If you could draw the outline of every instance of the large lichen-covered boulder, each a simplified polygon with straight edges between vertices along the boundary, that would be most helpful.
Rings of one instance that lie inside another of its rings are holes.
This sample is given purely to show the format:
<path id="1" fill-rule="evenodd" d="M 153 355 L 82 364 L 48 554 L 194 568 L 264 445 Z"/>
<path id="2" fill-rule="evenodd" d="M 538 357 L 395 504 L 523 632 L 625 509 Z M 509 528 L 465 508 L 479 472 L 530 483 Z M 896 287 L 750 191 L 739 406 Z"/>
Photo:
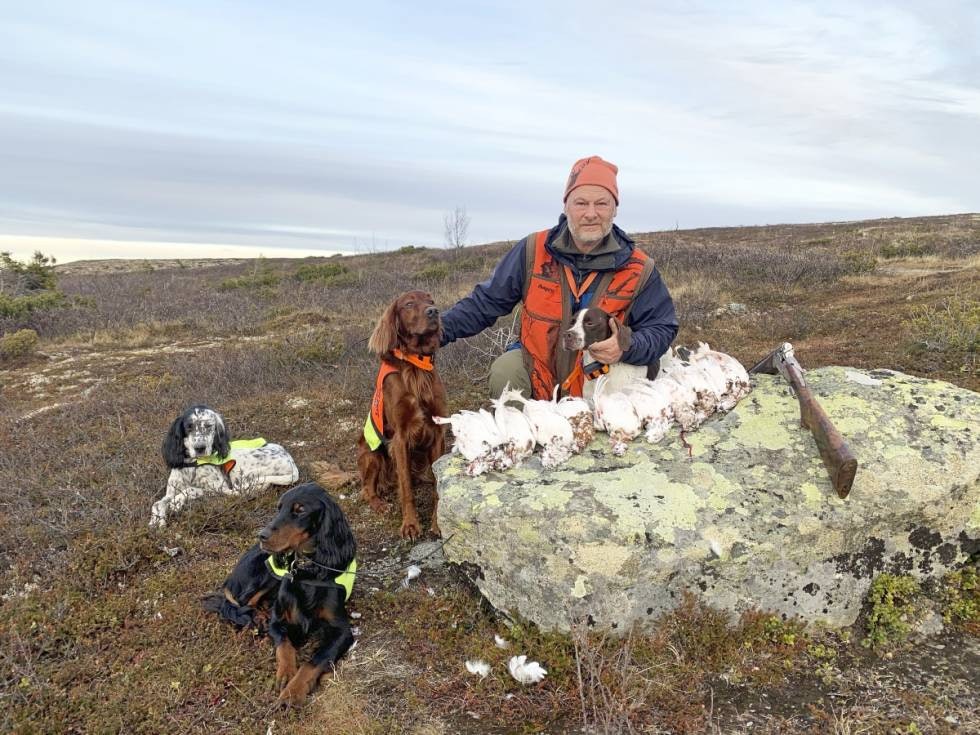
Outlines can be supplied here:
<path id="1" fill-rule="evenodd" d="M 840 627 L 854 623 L 873 575 L 886 571 L 922 577 L 940 575 L 980 548 L 980 395 L 944 382 L 926 380 L 887 370 L 865 371 L 834 367 L 809 371 L 806 377 L 823 407 L 848 441 L 860 464 L 850 497 L 841 500 L 834 492 L 811 435 L 800 427 L 798 403 L 779 376 L 756 375 L 754 391 L 728 414 L 716 416 L 682 439 L 676 429 L 657 446 L 636 441 L 624 457 L 613 457 L 601 433 L 587 450 L 556 470 L 544 470 L 536 456 L 517 469 L 473 478 L 465 476 L 458 456 L 446 456 L 437 462 L 438 512 L 448 560 L 462 565 L 495 608 L 548 628 L 567 629 L 573 620 L 622 630 L 635 621 L 651 620 L 676 605 L 688 590 L 714 606 L 736 612 L 756 607 Z"/>

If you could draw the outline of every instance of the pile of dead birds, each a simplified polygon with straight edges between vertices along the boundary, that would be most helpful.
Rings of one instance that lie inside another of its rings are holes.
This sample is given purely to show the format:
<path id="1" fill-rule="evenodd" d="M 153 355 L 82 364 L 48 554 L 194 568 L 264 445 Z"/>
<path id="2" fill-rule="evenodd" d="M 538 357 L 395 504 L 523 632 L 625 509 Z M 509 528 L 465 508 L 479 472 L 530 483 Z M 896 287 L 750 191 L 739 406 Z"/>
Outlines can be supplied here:
<path id="1" fill-rule="evenodd" d="M 525 399 L 519 392 L 507 389 L 492 404 L 493 410 L 462 411 L 447 418 L 434 416 L 435 422 L 450 425 L 455 438 L 453 450 L 465 459 L 465 473 L 474 476 L 495 470 L 507 470 L 523 462 L 539 448 L 542 465 L 549 469 L 559 466 L 591 444 L 597 431 L 608 433 L 612 453 L 619 456 L 625 453 L 630 442 L 642 434 L 648 443 L 660 442 L 675 422 L 682 432 L 694 431 L 713 413 L 731 410 L 751 389 L 750 379 L 744 367 L 734 357 L 712 350 L 704 342 L 692 350 L 682 347 L 669 350 L 661 359 L 659 373 L 655 380 L 637 379 L 611 389 L 608 374 L 598 377 L 591 403 L 578 397 L 545 400 Z"/>

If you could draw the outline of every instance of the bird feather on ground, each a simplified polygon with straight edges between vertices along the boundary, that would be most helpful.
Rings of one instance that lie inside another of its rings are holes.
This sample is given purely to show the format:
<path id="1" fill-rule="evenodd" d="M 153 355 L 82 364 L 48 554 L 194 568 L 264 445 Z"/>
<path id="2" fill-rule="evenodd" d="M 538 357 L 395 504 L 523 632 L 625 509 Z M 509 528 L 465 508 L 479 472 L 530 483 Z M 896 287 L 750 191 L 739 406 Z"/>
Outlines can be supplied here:
<path id="1" fill-rule="evenodd" d="M 547 672 L 538 662 L 532 661 L 527 661 L 527 655 L 513 656 L 509 661 L 508 666 L 509 671 L 514 679 L 522 684 L 528 684 L 537 683 L 543 680 Z"/>
<path id="2" fill-rule="evenodd" d="M 472 674 L 480 676 L 481 679 L 486 677 L 490 672 L 490 664 L 478 659 L 476 660 L 467 660 L 465 663 L 466 669 Z"/>

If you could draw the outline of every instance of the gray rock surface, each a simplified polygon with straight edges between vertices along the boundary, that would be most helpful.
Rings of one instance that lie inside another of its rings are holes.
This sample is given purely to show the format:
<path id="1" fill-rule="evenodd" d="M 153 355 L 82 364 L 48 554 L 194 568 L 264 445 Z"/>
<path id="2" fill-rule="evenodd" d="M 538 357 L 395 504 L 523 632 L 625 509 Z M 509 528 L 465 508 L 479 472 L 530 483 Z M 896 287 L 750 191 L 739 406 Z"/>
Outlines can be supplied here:
<path id="1" fill-rule="evenodd" d="M 625 629 L 631 622 L 651 620 L 675 606 L 685 592 L 693 592 L 712 605 L 736 613 L 753 607 L 841 627 L 854 623 L 873 575 L 886 571 L 924 577 L 940 575 L 980 548 L 980 395 L 944 382 L 924 380 L 888 370 L 865 371 L 834 367 L 809 371 L 806 378 L 826 411 L 847 440 L 861 464 L 850 496 L 842 501 L 834 492 L 811 435 L 799 425 L 798 404 L 779 376 L 755 376 L 753 392 L 728 414 L 713 417 L 683 442 L 676 428 L 657 446 L 637 440 L 623 458 L 611 455 L 604 433 L 583 453 L 556 470 L 544 470 L 536 456 L 517 469 L 473 478 L 465 476 L 458 456 L 444 456 L 435 466 L 440 498 L 438 510 L 448 560 L 462 565 L 494 607 L 551 629 L 568 629 L 571 620 L 590 620 L 599 627 Z"/>

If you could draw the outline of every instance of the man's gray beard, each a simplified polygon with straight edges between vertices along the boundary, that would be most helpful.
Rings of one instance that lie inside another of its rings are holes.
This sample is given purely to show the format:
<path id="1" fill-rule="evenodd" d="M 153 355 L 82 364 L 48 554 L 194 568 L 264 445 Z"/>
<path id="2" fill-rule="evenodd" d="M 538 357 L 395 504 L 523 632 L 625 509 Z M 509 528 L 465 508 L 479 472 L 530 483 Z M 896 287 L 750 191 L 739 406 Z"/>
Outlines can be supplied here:
<path id="1" fill-rule="evenodd" d="M 613 225 L 612 221 L 609 222 L 607 227 L 604 227 L 600 234 L 596 236 L 590 236 L 584 239 L 579 233 L 578 228 L 572 225 L 569 220 L 569 230 L 574 242 L 584 245 L 593 245 L 600 242 L 611 233 Z"/>

